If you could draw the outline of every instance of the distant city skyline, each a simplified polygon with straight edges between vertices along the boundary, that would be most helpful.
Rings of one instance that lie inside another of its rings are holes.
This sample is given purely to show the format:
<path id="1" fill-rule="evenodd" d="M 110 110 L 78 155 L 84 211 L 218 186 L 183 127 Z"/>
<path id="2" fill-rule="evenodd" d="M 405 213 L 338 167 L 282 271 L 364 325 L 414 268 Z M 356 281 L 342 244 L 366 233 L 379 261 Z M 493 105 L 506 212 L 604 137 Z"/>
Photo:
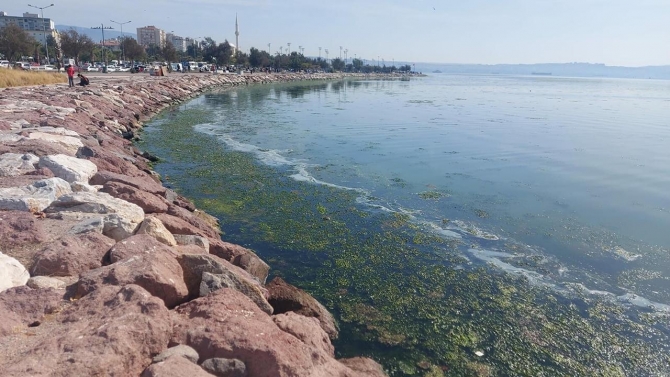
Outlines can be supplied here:
<path id="1" fill-rule="evenodd" d="M 319 48 L 330 49 L 330 58 L 339 57 L 340 46 L 348 50 L 348 58 L 361 57 L 370 60 L 430 62 L 443 63 L 517 64 L 579 62 L 600 63 L 616 66 L 670 65 L 670 30 L 667 25 L 670 12 L 670 1 L 664 0 L 572 0 L 550 1 L 524 0 L 486 0 L 429 2 L 424 0 L 408 1 L 393 0 L 389 1 L 369 0 L 363 2 L 348 0 L 324 3 L 305 0 L 286 0 L 282 2 L 266 0 L 181 0 L 141 3 L 125 0 L 92 4 L 71 0 L 50 0 L 39 6 L 55 3 L 43 15 L 58 24 L 88 27 L 113 19 L 132 20 L 124 29 L 130 31 L 150 24 L 183 37 L 210 37 L 219 42 L 235 42 L 235 16 L 239 19 L 240 43 L 247 52 L 251 46 L 265 51 L 270 43 L 275 54 L 282 45 L 286 51 L 288 43 L 303 47 L 305 55 L 318 56 Z M 32 9 L 26 4 L 13 3 L 2 6 L 0 10 L 12 15 L 20 15 Z"/>

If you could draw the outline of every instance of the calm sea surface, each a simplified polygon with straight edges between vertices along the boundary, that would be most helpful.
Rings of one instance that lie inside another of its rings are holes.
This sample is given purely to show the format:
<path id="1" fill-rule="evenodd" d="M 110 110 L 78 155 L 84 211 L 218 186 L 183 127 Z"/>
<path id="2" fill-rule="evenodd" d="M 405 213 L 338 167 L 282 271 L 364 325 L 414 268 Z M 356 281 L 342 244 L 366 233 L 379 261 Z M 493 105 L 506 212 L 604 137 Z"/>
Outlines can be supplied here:
<path id="1" fill-rule="evenodd" d="M 224 239 L 248 245 L 271 263 L 274 273 L 315 294 L 335 313 L 341 325 L 340 357 L 364 353 L 380 360 L 392 375 L 580 375 L 662 375 L 669 372 L 670 302 L 670 81 L 496 76 L 436 75 L 405 81 L 354 81 L 264 85 L 207 94 L 164 114 L 147 126 L 141 146 L 164 158 L 155 168 L 178 190 L 223 220 Z"/>

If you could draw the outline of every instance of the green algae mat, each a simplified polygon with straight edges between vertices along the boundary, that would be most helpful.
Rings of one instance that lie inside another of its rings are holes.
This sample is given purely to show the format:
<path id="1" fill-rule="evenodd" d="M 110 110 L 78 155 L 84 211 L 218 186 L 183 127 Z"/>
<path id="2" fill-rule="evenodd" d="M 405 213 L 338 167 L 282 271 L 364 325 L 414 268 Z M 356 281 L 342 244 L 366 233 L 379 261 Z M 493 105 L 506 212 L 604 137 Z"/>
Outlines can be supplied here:
<path id="1" fill-rule="evenodd" d="M 333 312 L 340 327 L 340 338 L 335 342 L 337 357 L 368 356 L 380 362 L 391 376 L 657 376 L 667 372 L 670 364 L 668 316 L 650 310 L 626 307 L 596 295 L 565 295 L 546 287 L 530 284 L 528 278 L 483 267 L 463 268 L 464 259 L 457 249 L 465 241 L 445 239 L 424 231 L 410 221 L 409 215 L 370 210 L 355 202 L 360 193 L 291 179 L 283 169 L 260 164 L 251 154 L 228 149 L 213 136 L 193 131 L 195 125 L 219 121 L 214 113 L 196 104 L 183 105 L 164 112 L 147 125 L 137 146 L 161 158 L 154 166 L 167 186 L 192 199 L 198 207 L 221 219 L 224 240 L 252 248 L 272 266 L 272 274 L 308 291 Z M 440 200 L 443 193 L 428 191 L 420 194 L 424 200 Z"/>

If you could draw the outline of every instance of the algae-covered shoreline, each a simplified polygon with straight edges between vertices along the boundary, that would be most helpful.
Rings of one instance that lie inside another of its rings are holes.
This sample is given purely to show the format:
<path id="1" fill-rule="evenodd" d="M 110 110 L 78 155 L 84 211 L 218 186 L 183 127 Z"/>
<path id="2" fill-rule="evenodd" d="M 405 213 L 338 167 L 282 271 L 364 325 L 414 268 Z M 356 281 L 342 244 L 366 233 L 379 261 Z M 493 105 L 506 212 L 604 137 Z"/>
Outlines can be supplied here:
<path id="1" fill-rule="evenodd" d="M 291 180 L 280 171 L 259 164 L 248 154 L 224 150 L 214 136 L 194 132 L 192 125 L 215 121 L 210 113 L 196 105 L 187 106 L 157 118 L 144 135 L 143 146 L 164 158 L 156 167 L 175 188 L 224 220 L 223 228 L 229 238 L 255 249 L 290 281 L 308 290 L 334 311 L 341 324 L 341 337 L 337 345 L 340 356 L 364 352 L 381 360 L 392 375 L 648 375 L 663 373 L 669 359 L 663 350 L 644 340 L 648 335 L 660 341 L 668 336 L 662 329 L 663 318 L 642 310 L 629 310 L 602 298 L 576 294 L 568 298 L 547 288 L 529 285 L 524 278 L 495 273 L 485 268 L 453 269 L 460 262 L 458 254 L 448 252 L 454 246 L 423 232 L 401 214 L 382 214 L 365 211 L 355 205 L 355 195 L 350 192 Z M 439 200 L 427 194 L 427 200 Z"/>
<path id="2" fill-rule="evenodd" d="M 0 271 L 0 369 L 7 375 L 206 375 L 207 365 L 222 363 L 249 376 L 342 376 L 385 375 L 379 365 L 369 358 L 336 359 L 330 339 L 338 335 L 329 313 L 307 294 L 278 279 L 265 285 L 269 267 L 251 250 L 221 240 L 218 220 L 196 208 L 188 199 L 161 185 L 149 162 L 154 157 L 135 149 L 129 140 L 139 134 L 142 122 L 165 109 L 212 88 L 277 81 L 341 79 L 350 75 L 271 74 L 267 75 L 183 75 L 160 78 L 141 76 L 97 80 L 88 88 L 66 88 L 60 85 L 12 88 L 0 91 L 0 103 L 4 110 L 0 118 L 2 173 L 0 177 Z"/>

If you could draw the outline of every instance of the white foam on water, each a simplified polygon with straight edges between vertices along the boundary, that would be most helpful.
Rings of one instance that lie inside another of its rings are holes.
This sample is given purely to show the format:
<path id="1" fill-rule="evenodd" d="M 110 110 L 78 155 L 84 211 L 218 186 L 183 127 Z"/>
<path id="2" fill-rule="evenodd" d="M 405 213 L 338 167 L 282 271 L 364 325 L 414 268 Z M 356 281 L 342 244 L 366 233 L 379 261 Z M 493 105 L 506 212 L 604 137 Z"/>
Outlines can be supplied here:
<path id="1" fill-rule="evenodd" d="M 459 220 L 452 220 L 451 223 L 455 225 L 457 229 L 463 231 L 461 232 L 467 233 L 477 238 L 479 238 L 494 241 L 500 240 L 500 237 L 494 234 L 484 231 L 472 224 Z"/>
<path id="2" fill-rule="evenodd" d="M 632 293 L 628 293 L 617 297 L 618 300 L 624 302 L 637 306 L 670 313 L 670 305 L 668 305 L 652 301 L 641 296 Z"/>
<path id="3" fill-rule="evenodd" d="M 514 258 L 519 256 L 508 253 L 479 249 L 469 249 L 468 251 L 473 254 L 476 258 L 492 265 L 505 272 L 526 277 L 530 283 L 544 286 L 555 287 L 555 284 L 547 281 L 543 275 L 534 271 L 521 268 L 514 266 L 499 259 L 500 258 Z"/>
<path id="4" fill-rule="evenodd" d="M 634 261 L 640 258 L 643 255 L 637 254 L 635 254 L 628 251 L 619 246 L 617 246 L 609 250 L 606 250 L 627 261 Z"/>

